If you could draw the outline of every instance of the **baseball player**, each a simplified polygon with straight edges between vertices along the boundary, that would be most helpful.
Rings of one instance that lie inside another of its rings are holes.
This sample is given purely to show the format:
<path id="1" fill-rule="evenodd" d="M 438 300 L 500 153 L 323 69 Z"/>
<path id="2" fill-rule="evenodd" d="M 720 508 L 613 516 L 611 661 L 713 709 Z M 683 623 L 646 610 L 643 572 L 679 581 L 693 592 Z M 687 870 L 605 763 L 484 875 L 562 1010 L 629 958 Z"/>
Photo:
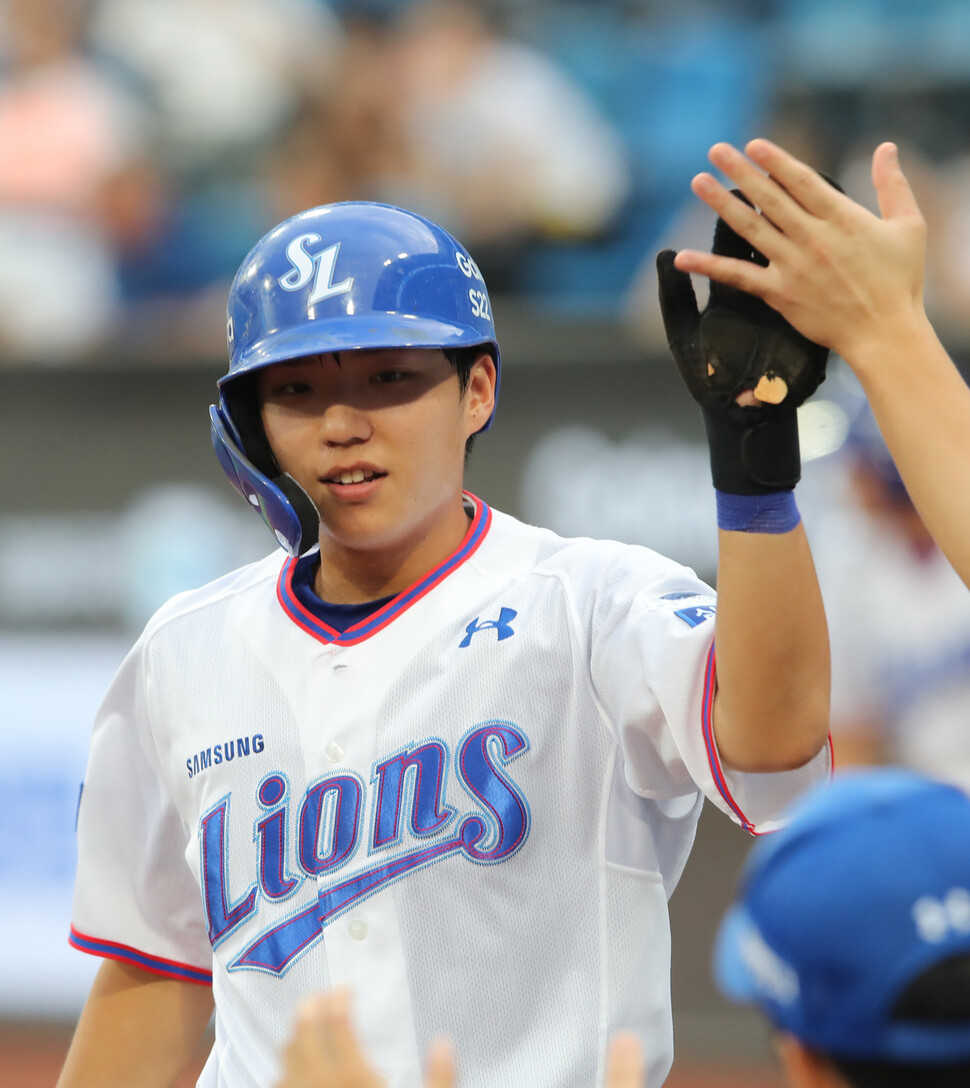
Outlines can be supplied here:
<path id="1" fill-rule="evenodd" d="M 283 550 L 163 606 L 124 661 L 95 722 L 78 823 L 78 870 L 71 942 L 105 960 L 79 1022 L 60 1084 L 170 1085 L 215 1010 L 215 1042 L 199 1084 L 237 1088 L 273 1085 L 295 1010 L 306 994 L 346 985 L 356 992 L 360 1042 L 392 1086 L 418 1086 L 427 1042 L 441 1033 L 455 1042 L 463 1088 L 602 1085 L 609 1036 L 634 1029 L 649 1058 L 648 1084 L 661 1085 L 672 1062 L 667 901 L 685 864 L 705 796 L 749 831 L 772 829 L 783 802 L 828 773 L 828 643 L 820 595 L 792 488 L 798 476 L 796 402 L 822 378 L 826 354 L 779 321 L 769 308 L 723 292 L 701 316 L 676 275 L 664 303 L 676 356 L 707 417 L 720 498 L 720 599 L 688 569 L 649 550 L 608 541 L 569 540 L 518 522 L 462 489 L 468 443 L 493 421 L 501 367 L 487 287 L 468 251 L 437 225 L 397 207 L 351 202 L 309 209 L 269 231 L 242 263 L 228 300 L 229 368 L 210 416 L 215 451 L 232 484 L 267 523 Z M 786 402 L 738 407 L 777 361 L 793 392 Z M 690 346 L 701 323 L 710 365 Z"/>
<path id="2" fill-rule="evenodd" d="M 892 143 L 883 143 L 873 152 L 872 177 L 881 213 L 881 219 L 829 187 L 810 168 L 766 139 L 748 142 L 744 154 L 726 143 L 713 146 L 709 160 L 738 186 L 764 216 L 737 199 L 709 173 L 696 176 L 692 190 L 769 259 L 763 266 L 687 249 L 677 254 L 676 267 L 748 291 L 767 301 L 803 333 L 840 354 L 858 377 L 911 497 L 935 539 L 966 584 L 970 584 L 970 523 L 962 497 L 970 488 L 970 392 L 929 323 L 923 305 L 926 227 Z"/>
<path id="3" fill-rule="evenodd" d="M 715 971 L 722 990 L 732 1000 L 756 1004 L 774 1026 L 777 1050 L 791 1088 L 961 1088 L 970 1082 L 970 800 L 961 789 L 907 770 L 885 768 L 841 774 L 830 787 L 812 791 L 795 806 L 788 827 L 756 844 L 748 858 L 736 901 L 723 920 L 715 947 Z"/>

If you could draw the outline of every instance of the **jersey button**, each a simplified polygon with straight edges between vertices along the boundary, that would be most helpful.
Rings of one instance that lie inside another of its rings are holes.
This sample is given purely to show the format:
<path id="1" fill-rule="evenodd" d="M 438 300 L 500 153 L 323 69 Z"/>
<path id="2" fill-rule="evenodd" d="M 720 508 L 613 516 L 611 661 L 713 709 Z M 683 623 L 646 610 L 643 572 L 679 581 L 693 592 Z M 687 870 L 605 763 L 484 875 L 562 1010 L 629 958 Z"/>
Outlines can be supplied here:
<path id="1" fill-rule="evenodd" d="M 324 753 L 328 761 L 335 763 L 340 761 L 345 754 L 344 749 L 338 742 L 329 742 L 324 749 Z"/>
<path id="2" fill-rule="evenodd" d="M 357 941 L 363 941 L 367 934 L 367 926 L 363 921 L 357 920 L 349 922 L 348 929 L 348 933 L 351 938 Z"/>

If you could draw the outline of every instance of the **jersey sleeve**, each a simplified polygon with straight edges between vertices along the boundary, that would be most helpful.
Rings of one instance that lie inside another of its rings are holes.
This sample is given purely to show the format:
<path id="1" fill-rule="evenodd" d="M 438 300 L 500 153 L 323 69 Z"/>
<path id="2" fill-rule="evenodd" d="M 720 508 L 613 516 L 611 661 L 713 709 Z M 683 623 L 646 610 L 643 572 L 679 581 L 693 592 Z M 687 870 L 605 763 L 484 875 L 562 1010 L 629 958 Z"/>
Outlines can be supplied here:
<path id="1" fill-rule="evenodd" d="M 78 855 L 70 943 L 85 952 L 125 961 L 152 972 L 197 983 L 211 984 L 212 953 L 207 935 L 199 886 L 188 862 L 189 834 L 170 794 L 151 730 L 143 636 L 122 664 L 96 716 L 78 811 L 77 834 Z"/>
<path id="2" fill-rule="evenodd" d="M 741 773 L 723 766 L 713 733 L 712 709 L 716 683 L 716 657 L 714 645 L 715 592 L 687 569 L 653 556 L 649 563 L 638 563 L 634 560 L 616 565 L 591 614 L 591 675 L 600 703 L 617 737 L 623 756 L 626 781 L 636 793 L 655 800 L 676 797 L 699 791 L 749 832 L 759 833 L 777 828 L 784 809 L 799 793 L 831 773 L 831 750 L 828 744 L 805 766 L 781 773 Z"/>

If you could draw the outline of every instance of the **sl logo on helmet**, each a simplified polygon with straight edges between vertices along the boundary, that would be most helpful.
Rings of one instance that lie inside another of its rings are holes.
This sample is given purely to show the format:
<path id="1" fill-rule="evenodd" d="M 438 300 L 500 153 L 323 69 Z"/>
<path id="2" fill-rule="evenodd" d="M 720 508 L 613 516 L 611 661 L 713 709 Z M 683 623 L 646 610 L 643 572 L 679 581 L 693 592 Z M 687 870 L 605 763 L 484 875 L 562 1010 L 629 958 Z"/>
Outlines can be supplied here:
<path id="1" fill-rule="evenodd" d="M 294 238 L 286 248 L 286 254 L 291 266 L 290 271 L 278 278 L 278 284 L 282 289 L 291 292 L 302 289 L 313 280 L 313 286 L 306 303 L 310 306 L 328 297 L 349 292 L 354 282 L 354 277 L 348 277 L 338 283 L 333 283 L 335 265 L 341 242 L 337 242 L 314 254 L 308 251 L 307 246 L 322 242 L 321 236 L 315 233 L 305 233 Z"/>

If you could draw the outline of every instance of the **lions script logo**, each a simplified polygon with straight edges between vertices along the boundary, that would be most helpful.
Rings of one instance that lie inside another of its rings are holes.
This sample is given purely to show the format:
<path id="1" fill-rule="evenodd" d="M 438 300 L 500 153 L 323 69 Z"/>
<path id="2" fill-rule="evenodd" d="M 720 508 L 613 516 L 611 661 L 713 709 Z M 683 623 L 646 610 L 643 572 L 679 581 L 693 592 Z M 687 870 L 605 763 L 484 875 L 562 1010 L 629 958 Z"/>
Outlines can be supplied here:
<path id="1" fill-rule="evenodd" d="M 483 865 L 504 862 L 521 848 L 530 830 L 530 812 L 527 800 L 505 768 L 530 748 L 523 732 L 510 722 L 490 721 L 472 729 L 460 740 L 452 762 L 447 745 L 437 738 L 404 748 L 375 763 L 369 784 L 353 773 L 335 773 L 316 781 L 300 799 L 290 798 L 288 780 L 278 771 L 264 777 L 255 798 L 262 812 L 251 835 L 248 827 L 233 828 L 232 873 L 238 881 L 241 848 L 255 842 L 251 864 L 256 876 L 241 894 L 229 879 L 231 799 L 228 795 L 201 817 L 199 832 L 203 894 L 210 941 L 214 947 L 246 924 L 257 922 L 261 902 L 281 901 L 292 895 L 311 878 L 317 885 L 315 901 L 257 936 L 230 964 L 230 970 L 247 969 L 282 975 L 295 958 L 321 938 L 326 925 L 389 884 L 454 854 Z M 458 798 L 471 810 L 463 812 L 447 801 Z M 448 788 L 448 769 L 452 769 L 459 788 Z M 366 854 L 360 849 L 366 836 Z"/>

